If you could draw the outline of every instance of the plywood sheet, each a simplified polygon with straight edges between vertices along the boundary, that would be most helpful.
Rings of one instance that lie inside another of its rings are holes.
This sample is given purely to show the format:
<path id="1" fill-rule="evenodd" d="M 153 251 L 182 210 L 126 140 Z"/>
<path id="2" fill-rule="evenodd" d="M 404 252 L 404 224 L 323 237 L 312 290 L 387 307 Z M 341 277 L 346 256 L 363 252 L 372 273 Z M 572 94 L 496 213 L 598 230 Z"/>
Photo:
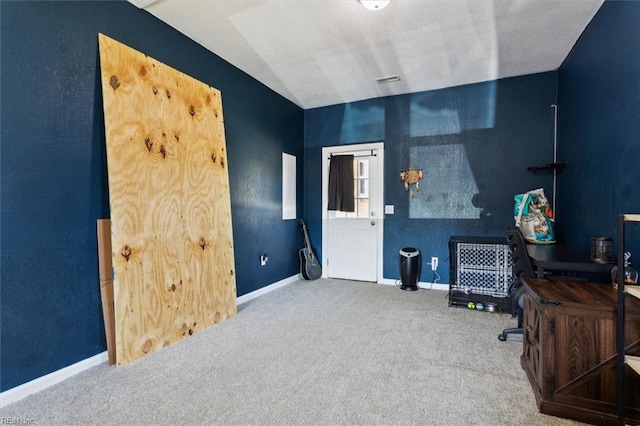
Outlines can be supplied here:
<path id="1" fill-rule="evenodd" d="M 219 91 L 101 34 L 99 38 L 102 89 L 103 93 L 111 211 L 117 362 L 120 366 L 235 315 L 237 311 L 229 184 L 221 96 Z"/>

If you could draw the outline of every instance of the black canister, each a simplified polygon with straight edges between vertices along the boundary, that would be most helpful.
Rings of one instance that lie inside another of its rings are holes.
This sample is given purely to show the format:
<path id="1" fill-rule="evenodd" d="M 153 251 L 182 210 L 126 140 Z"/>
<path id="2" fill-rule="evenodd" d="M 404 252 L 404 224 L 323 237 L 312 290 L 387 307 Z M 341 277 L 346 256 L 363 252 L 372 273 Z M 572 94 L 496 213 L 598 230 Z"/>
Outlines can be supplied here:
<path id="1" fill-rule="evenodd" d="M 607 264 L 615 262 L 614 250 L 613 245 L 613 241 L 611 237 L 593 237 L 591 240 L 591 261 L 597 263 Z"/>

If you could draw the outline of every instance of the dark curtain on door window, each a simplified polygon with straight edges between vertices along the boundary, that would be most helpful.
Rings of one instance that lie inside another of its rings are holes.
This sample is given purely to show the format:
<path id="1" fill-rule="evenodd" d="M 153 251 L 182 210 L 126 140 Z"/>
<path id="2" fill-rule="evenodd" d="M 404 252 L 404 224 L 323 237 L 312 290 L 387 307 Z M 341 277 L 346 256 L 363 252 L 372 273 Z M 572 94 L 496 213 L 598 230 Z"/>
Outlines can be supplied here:
<path id="1" fill-rule="evenodd" d="M 348 212 L 354 212 L 354 184 L 353 155 L 344 155 L 334 156 L 332 155 L 330 160 L 328 196 L 328 210 Z"/>

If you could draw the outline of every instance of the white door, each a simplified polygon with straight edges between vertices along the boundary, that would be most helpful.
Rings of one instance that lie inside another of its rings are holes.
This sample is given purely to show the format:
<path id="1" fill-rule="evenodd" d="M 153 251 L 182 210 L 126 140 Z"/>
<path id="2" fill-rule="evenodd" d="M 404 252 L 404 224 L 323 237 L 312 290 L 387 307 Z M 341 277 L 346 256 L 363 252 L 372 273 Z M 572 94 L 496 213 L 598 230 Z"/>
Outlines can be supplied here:
<path id="1" fill-rule="evenodd" d="M 325 224 L 324 228 L 323 261 L 327 277 L 376 282 L 381 278 L 379 261 L 381 252 L 382 231 L 381 208 L 382 200 L 381 189 L 382 149 L 353 150 L 360 145 L 348 147 L 334 147 L 337 151 L 329 150 L 329 154 L 354 154 L 354 198 L 355 212 L 327 211 L 327 197 L 323 197 Z M 329 160 L 326 151 L 323 155 L 325 163 L 323 182 L 327 188 Z M 345 153 L 344 149 L 352 149 Z"/>

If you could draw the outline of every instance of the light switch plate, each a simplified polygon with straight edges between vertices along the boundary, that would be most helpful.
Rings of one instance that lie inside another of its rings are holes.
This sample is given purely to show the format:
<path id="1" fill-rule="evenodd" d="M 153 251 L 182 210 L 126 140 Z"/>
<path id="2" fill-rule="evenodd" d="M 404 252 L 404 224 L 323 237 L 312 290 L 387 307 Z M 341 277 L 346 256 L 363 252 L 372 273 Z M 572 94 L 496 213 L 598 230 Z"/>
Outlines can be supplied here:
<path id="1" fill-rule="evenodd" d="M 394 205 L 385 205 L 385 214 L 394 214 Z"/>

